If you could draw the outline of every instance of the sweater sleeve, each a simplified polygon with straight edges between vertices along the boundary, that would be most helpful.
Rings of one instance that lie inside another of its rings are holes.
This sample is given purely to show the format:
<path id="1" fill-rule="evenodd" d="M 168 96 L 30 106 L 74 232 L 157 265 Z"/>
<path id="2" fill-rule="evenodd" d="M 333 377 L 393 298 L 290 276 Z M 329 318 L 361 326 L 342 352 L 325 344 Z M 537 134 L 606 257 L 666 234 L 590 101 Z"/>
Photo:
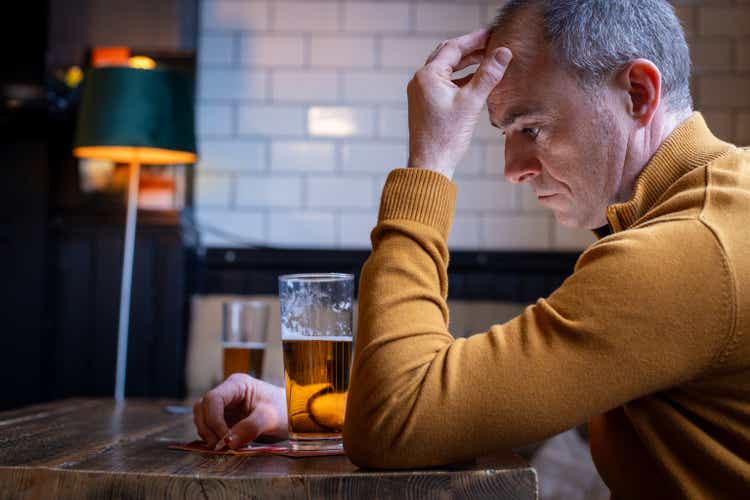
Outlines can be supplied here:
<path id="1" fill-rule="evenodd" d="M 581 256 L 572 275 L 549 298 L 539 300 L 514 319 L 467 338 L 454 339 L 449 332 L 447 269 L 449 256 L 446 242 L 455 200 L 455 186 L 445 177 L 423 169 L 393 170 L 384 188 L 378 224 L 372 232 L 372 253 L 363 267 L 360 284 L 358 330 L 344 433 L 344 446 L 351 460 L 362 467 L 403 468 L 443 465 L 534 442 L 579 424 L 596 415 L 634 399 L 682 383 L 708 370 L 727 338 L 731 301 L 722 267 L 722 252 L 707 230 L 697 220 L 676 220 L 618 233 L 597 242 Z"/>

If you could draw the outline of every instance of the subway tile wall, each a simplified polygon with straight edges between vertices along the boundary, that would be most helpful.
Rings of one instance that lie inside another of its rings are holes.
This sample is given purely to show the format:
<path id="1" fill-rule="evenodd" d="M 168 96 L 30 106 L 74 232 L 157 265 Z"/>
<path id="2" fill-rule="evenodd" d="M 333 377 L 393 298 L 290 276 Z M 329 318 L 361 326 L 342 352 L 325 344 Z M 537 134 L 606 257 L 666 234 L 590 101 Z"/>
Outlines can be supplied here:
<path id="1" fill-rule="evenodd" d="M 394 1 L 329 0 L 315 1 L 269 0 L 202 0 L 199 35 L 197 127 L 201 159 L 196 172 L 196 216 L 207 247 L 259 244 L 283 247 L 369 248 L 369 233 L 376 221 L 380 193 L 388 171 L 406 164 L 408 135 L 405 84 L 437 43 L 490 22 L 500 4 L 495 1 L 470 0 Z M 503 139 L 487 122 L 485 114 L 455 180 L 459 190 L 456 215 L 449 242 L 453 249 L 579 250 L 594 240 L 588 231 L 562 228 L 537 202 L 530 188 L 509 185 L 503 178 Z M 693 86 L 697 109 L 702 109 L 720 137 L 750 144 L 750 0 L 686 0 L 675 3 L 690 40 L 695 68 Z"/>

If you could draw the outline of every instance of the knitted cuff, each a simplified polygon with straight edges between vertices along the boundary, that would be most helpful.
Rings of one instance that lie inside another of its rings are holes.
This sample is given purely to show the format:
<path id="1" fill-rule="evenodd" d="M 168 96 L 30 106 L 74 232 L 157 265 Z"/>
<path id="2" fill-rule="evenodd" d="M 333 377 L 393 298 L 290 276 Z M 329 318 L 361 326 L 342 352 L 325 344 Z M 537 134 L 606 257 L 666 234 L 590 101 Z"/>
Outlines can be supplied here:
<path id="1" fill-rule="evenodd" d="M 455 185 L 445 176 L 430 170 L 419 168 L 402 168 L 391 171 L 385 184 L 382 194 L 378 222 L 394 219 L 404 219 L 418 222 L 436 228 L 446 240 L 451 227 L 457 191 Z"/>

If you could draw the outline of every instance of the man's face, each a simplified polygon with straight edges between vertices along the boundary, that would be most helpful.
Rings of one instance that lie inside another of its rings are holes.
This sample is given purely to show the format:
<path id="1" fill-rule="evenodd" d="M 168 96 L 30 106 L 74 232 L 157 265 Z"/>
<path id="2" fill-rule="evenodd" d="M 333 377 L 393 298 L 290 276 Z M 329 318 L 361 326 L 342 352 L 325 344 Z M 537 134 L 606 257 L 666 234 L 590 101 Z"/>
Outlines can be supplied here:
<path id="1" fill-rule="evenodd" d="M 494 33 L 488 45 L 488 51 L 502 45 L 511 49 L 514 57 L 501 83 L 493 90 L 487 101 L 491 123 L 505 133 L 505 176 L 511 183 L 527 182 L 532 186 L 541 204 L 553 211 L 559 223 L 573 227 L 595 228 L 606 224 L 606 207 L 616 201 L 621 186 L 628 134 L 622 121 L 618 122 L 618 109 L 613 91 L 606 87 L 595 93 L 584 90 L 574 76 L 553 61 L 540 33 Z M 515 22 L 514 25 L 538 26 L 538 21 L 532 24 Z"/>

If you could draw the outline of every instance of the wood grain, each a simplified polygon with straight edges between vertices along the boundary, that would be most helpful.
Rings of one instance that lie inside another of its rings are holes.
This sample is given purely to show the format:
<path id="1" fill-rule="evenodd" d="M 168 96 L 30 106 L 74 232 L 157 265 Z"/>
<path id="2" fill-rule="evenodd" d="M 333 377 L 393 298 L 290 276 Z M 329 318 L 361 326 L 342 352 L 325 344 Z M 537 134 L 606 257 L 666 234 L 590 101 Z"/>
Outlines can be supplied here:
<path id="1" fill-rule="evenodd" d="M 501 452 L 472 463 L 432 469 L 405 471 L 360 470 L 344 456 L 293 458 L 274 456 L 209 455 L 167 449 L 169 444 L 191 441 L 196 437 L 191 415 L 172 415 L 163 411 L 164 406 L 175 402 L 135 400 L 119 405 L 110 400 L 84 400 L 76 399 L 0 414 L 0 498 L 172 498 L 282 498 L 286 499 L 367 498 L 458 498 L 537 499 L 536 472 L 512 452 Z"/>

